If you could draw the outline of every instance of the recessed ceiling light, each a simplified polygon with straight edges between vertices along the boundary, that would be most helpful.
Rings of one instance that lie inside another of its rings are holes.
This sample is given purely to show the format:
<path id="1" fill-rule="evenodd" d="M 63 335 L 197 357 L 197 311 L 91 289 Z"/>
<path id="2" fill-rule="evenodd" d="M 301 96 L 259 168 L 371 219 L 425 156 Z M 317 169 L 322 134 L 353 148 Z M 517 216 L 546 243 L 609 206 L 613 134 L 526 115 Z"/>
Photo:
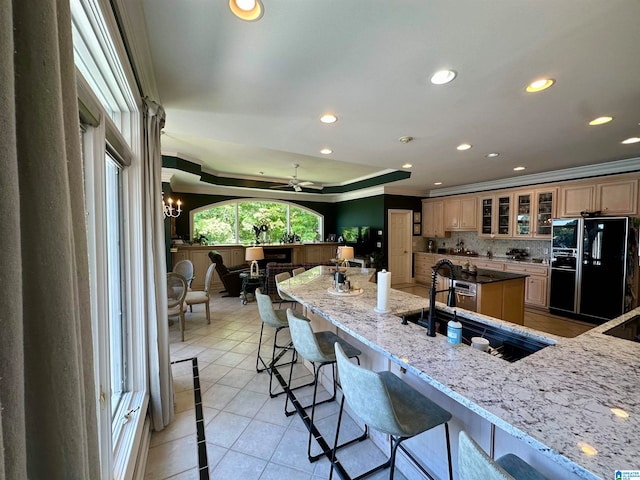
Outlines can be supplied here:
<path id="1" fill-rule="evenodd" d="M 451 70 L 445 70 L 439 70 L 433 74 L 430 80 L 432 84 L 440 85 L 448 83 L 452 81 L 457 75 L 455 71 Z"/>
<path id="2" fill-rule="evenodd" d="M 402 169 L 403 168 L 407 169 L 412 168 L 413 165 L 409 163 L 406 163 L 402 165 Z"/>
<path id="3" fill-rule="evenodd" d="M 555 80 L 551 79 L 544 78 L 535 81 L 528 85 L 525 90 L 529 93 L 533 93 L 541 91 L 547 89 L 555 83 Z"/>
<path id="4" fill-rule="evenodd" d="M 626 139 L 621 142 L 623 144 L 632 144 L 640 142 L 640 137 L 631 137 Z"/>
<path id="5" fill-rule="evenodd" d="M 613 414 L 620 418 L 627 418 L 629 417 L 629 413 L 624 410 L 620 408 L 615 407 L 610 409 Z"/>
<path id="6" fill-rule="evenodd" d="M 473 147 L 472 146 L 471 144 L 470 144 L 465 143 L 461 144 L 456 147 L 458 149 L 456 150 L 464 151 L 469 149 Z"/>
<path id="7" fill-rule="evenodd" d="M 526 169 L 526 167 L 522 166 L 517 166 L 519 167 L 514 167 L 513 170 L 516 171 L 522 171 Z"/>
<path id="8" fill-rule="evenodd" d="M 333 153 L 332 149 L 328 148 L 322 148 L 319 152 L 325 155 L 328 155 L 332 153 Z"/>
<path id="9" fill-rule="evenodd" d="M 589 122 L 589 126 L 590 124 L 592 126 L 605 124 L 611 122 L 614 118 L 610 116 L 602 116 L 594 119 Z"/>
<path id="10" fill-rule="evenodd" d="M 494 158 L 499 156 L 500 154 L 496 152 L 494 152 L 487 154 L 486 157 L 489 158 Z"/>
<path id="11" fill-rule="evenodd" d="M 325 114 L 320 117 L 320 121 L 323 123 L 328 124 L 334 123 L 337 121 L 337 117 L 335 115 L 331 114 Z"/>
<path id="12" fill-rule="evenodd" d="M 434 185 L 439 186 L 437 185 L 442 185 L 442 182 L 434 182 Z"/>
<path id="13" fill-rule="evenodd" d="M 263 17 L 264 9 L 261 0 L 229 0 L 229 7 L 234 14 L 239 18 L 246 21 L 255 21 Z"/>
<path id="14" fill-rule="evenodd" d="M 398 139 L 400 142 L 405 144 L 411 142 L 413 139 L 413 137 L 409 136 L 403 136 Z"/>

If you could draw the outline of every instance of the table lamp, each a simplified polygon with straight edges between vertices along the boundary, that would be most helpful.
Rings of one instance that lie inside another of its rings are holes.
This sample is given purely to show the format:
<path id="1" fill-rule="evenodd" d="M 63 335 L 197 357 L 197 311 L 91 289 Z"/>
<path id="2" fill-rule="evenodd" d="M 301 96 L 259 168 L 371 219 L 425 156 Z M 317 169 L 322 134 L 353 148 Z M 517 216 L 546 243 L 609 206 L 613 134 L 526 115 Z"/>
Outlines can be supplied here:
<path id="1" fill-rule="evenodd" d="M 354 259 L 354 248 L 350 246 L 339 246 L 337 250 L 337 256 L 338 260 L 343 266 L 348 267 L 350 263 L 347 261 Z"/>
<path id="2" fill-rule="evenodd" d="M 253 276 L 259 276 L 259 266 L 257 260 L 264 260 L 264 252 L 262 247 L 247 247 L 245 251 L 245 261 L 251 261 L 251 267 L 250 274 L 253 278 Z"/>

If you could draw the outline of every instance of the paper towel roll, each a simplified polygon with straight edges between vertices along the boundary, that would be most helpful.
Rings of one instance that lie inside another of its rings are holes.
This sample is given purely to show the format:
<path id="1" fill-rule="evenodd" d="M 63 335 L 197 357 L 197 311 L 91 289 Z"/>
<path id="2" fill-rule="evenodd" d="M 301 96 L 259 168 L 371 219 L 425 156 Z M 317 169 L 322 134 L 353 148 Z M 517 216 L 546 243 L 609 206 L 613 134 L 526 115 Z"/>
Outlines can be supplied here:
<path id="1" fill-rule="evenodd" d="M 391 273 L 383 269 L 382 271 L 378 272 L 377 277 L 377 306 L 374 310 L 378 313 L 387 313 L 391 310 L 388 309 L 388 301 L 391 282 Z"/>

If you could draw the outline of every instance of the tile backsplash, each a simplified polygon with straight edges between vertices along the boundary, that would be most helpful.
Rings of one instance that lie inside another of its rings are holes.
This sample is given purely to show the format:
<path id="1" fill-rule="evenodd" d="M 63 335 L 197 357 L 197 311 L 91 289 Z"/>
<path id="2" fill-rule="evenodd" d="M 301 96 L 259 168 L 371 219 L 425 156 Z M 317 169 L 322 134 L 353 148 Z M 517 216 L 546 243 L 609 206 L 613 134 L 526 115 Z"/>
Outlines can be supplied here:
<path id="1" fill-rule="evenodd" d="M 513 248 L 520 249 L 526 249 L 529 253 L 529 258 L 537 258 L 548 259 L 551 246 L 550 240 L 495 239 L 493 240 L 480 237 L 474 232 L 451 232 L 450 238 L 442 238 L 432 239 L 438 248 L 455 248 L 459 242 L 463 242 L 465 249 L 476 251 L 481 256 L 486 256 L 489 250 L 497 257 L 504 257 L 509 250 Z M 429 238 L 413 236 L 413 252 L 422 252 L 427 251 L 427 243 Z"/>

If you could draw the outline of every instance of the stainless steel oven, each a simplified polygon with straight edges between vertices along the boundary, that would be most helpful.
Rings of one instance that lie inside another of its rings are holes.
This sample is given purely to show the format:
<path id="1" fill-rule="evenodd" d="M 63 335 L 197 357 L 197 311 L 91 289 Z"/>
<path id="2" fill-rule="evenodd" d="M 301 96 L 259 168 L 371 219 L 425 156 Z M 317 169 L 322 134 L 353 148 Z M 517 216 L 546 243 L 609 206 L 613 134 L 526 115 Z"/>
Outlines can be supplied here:
<path id="1" fill-rule="evenodd" d="M 456 306 L 471 311 L 477 311 L 477 304 L 476 300 L 477 286 L 475 283 L 462 280 L 454 280 L 453 285 L 456 301 Z"/>

